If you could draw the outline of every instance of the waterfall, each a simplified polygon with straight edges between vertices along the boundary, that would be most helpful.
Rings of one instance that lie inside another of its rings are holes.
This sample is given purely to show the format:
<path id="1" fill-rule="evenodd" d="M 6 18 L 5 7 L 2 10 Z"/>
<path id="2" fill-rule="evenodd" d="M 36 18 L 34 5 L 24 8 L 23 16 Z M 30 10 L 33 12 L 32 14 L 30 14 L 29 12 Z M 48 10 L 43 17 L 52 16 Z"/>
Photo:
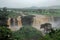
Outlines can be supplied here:
<path id="1" fill-rule="evenodd" d="M 22 27 L 22 24 L 24 23 L 25 25 L 27 24 L 27 25 L 32 23 L 32 27 L 33 27 L 39 30 L 42 30 L 40 29 L 41 24 L 44 24 L 44 23 L 51 23 L 52 25 L 54 25 L 54 17 L 53 16 L 47 16 L 47 15 L 34 15 L 34 17 L 33 17 L 33 22 L 31 21 L 32 20 L 32 17 L 26 16 L 23 17 L 23 19 L 21 18 L 21 16 L 18 16 L 17 18 L 8 18 L 8 22 L 7 23 L 11 29 L 16 30 L 16 29 L 20 29 Z M 22 20 L 23 20 L 23 23 L 22 23 Z M 27 23 L 29 23 L 27 24 Z M 27 17 L 28 17 L 28 18 Z M 29 21 L 28 21 L 29 20 Z"/>
<path id="2" fill-rule="evenodd" d="M 7 23 L 8 26 L 9 24 L 9 28 L 13 31 L 19 30 L 22 26 L 22 21 L 20 16 L 16 17 L 18 18 L 8 18 Z"/>
<path id="3" fill-rule="evenodd" d="M 17 20 L 18 22 L 18 27 L 22 27 L 22 23 L 21 16 L 18 16 Z"/>
<path id="4" fill-rule="evenodd" d="M 34 19 L 33 17 L 33 22 L 32 26 L 37 29 L 40 30 L 40 25 L 46 23 L 51 23 L 52 22 L 53 24 L 54 19 L 53 21 L 53 17 L 48 16 L 44 15 L 35 15 Z"/>
<path id="5" fill-rule="evenodd" d="M 7 24 L 10 28 L 11 24 L 10 22 L 11 18 L 8 18 L 7 23 Z"/>
<path id="6" fill-rule="evenodd" d="M 60 17 L 54 17 L 54 22 L 53 26 L 57 28 L 60 28 Z"/>

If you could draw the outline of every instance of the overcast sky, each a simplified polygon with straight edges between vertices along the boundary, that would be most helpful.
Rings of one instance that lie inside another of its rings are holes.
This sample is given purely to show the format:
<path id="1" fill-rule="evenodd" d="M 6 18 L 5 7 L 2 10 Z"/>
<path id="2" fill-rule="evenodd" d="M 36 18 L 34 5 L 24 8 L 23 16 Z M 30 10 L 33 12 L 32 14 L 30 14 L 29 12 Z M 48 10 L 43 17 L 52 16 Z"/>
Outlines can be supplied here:
<path id="1" fill-rule="evenodd" d="M 21 8 L 34 6 L 41 7 L 52 6 L 56 5 L 60 5 L 60 0 L 0 0 L 0 7 L 4 7 L 13 8 Z"/>

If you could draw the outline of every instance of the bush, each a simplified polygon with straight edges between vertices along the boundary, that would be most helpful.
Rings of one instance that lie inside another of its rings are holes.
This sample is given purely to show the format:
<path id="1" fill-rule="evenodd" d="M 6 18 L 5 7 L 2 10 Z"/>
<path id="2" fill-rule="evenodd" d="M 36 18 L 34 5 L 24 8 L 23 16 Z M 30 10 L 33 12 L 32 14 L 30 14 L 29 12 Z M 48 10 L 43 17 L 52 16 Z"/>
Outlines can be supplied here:
<path id="1" fill-rule="evenodd" d="M 36 40 L 43 39 L 43 37 L 40 31 L 39 31 L 32 27 L 26 26 L 28 27 L 22 27 L 19 31 L 13 32 L 14 39 L 19 40 Z"/>
<path id="2" fill-rule="evenodd" d="M 54 34 L 52 31 L 50 35 L 48 34 L 45 36 L 46 40 L 60 40 L 60 30 L 57 30 L 56 32 L 56 29 Z"/>
<path id="3" fill-rule="evenodd" d="M 12 39 L 12 34 L 11 30 L 6 27 L 2 27 L 4 26 L 0 27 L 0 40 L 12 40 L 13 38 Z"/>

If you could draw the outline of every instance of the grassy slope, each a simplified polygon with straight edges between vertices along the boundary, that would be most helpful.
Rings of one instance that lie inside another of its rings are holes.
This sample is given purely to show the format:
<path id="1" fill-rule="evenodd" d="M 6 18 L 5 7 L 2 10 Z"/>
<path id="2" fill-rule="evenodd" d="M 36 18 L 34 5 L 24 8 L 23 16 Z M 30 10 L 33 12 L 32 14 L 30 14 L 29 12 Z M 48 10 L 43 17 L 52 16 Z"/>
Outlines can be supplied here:
<path id="1" fill-rule="evenodd" d="M 41 32 L 32 27 L 28 26 L 24 26 L 26 27 L 22 27 L 19 31 L 13 32 L 14 39 L 23 40 L 39 40 L 39 39 L 43 40 L 43 36 L 42 36 Z"/>
<path id="2" fill-rule="evenodd" d="M 24 11 L 23 14 L 28 15 L 37 14 L 41 15 L 40 14 L 44 15 L 53 16 L 59 16 L 60 18 L 60 10 L 51 10 L 53 11 L 51 12 L 52 13 L 48 12 L 48 10 L 42 12 L 38 12 L 38 11 L 33 12 L 32 10 L 28 10 L 30 11 L 26 10 L 27 11 L 29 11 L 25 13 Z M 15 17 L 15 18 L 19 16 L 21 14 L 16 12 L 11 11 L 13 12 L 9 12 L 9 17 Z M 50 9 L 49 12 L 50 10 L 51 11 Z"/>

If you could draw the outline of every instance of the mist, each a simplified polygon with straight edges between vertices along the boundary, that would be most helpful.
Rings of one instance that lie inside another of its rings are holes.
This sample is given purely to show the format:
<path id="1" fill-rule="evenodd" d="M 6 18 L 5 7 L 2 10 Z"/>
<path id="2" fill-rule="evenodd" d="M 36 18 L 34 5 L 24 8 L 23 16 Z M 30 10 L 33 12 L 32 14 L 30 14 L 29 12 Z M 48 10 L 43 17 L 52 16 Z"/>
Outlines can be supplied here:
<path id="1" fill-rule="evenodd" d="M 60 5 L 60 0 L 0 0 L 0 7 L 4 7 L 13 8 L 22 8 L 34 6 L 39 7 L 45 7 L 52 6 L 56 6 Z"/>

